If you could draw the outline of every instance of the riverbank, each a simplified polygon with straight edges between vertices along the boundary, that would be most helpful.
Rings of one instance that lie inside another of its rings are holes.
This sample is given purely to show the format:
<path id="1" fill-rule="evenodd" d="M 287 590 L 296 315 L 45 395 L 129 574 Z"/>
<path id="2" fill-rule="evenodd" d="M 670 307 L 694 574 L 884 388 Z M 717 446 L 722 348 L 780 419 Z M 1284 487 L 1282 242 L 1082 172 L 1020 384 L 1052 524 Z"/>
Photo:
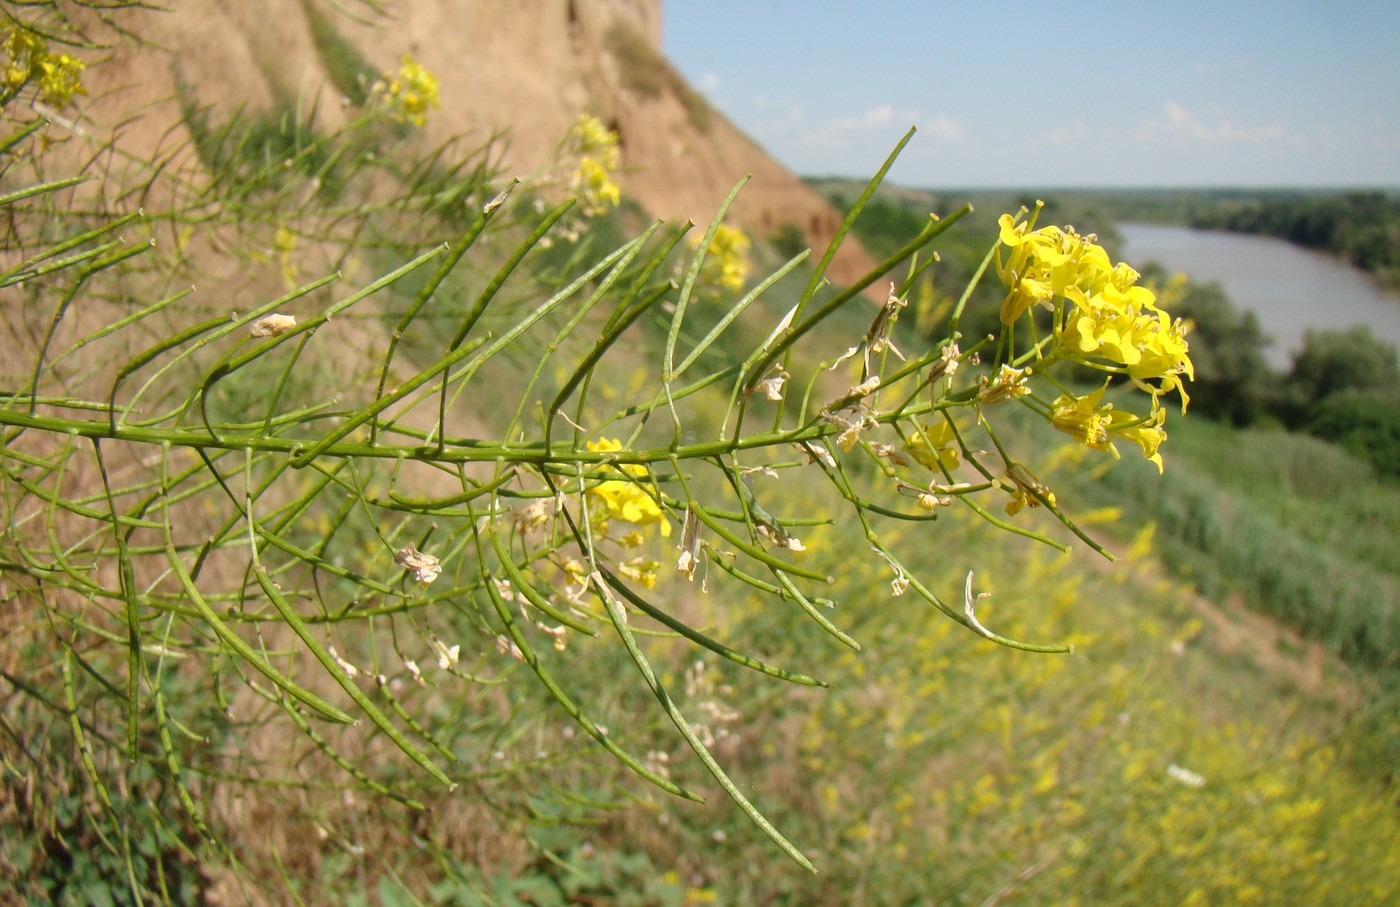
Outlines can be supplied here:
<path id="1" fill-rule="evenodd" d="M 1296 246 L 1284 240 L 1219 231 L 1125 221 L 1116 225 L 1122 239 L 1121 258 L 1133 263 L 1156 260 L 1169 270 L 1185 272 L 1198 282 L 1218 282 L 1237 308 L 1254 312 L 1272 343 L 1265 353 L 1271 365 L 1284 370 L 1290 365 L 1291 355 L 1300 349 L 1307 330 L 1341 330 L 1365 324 L 1381 340 L 1400 347 L 1400 291 L 1381 288 L 1368 274 L 1328 254 Z"/>

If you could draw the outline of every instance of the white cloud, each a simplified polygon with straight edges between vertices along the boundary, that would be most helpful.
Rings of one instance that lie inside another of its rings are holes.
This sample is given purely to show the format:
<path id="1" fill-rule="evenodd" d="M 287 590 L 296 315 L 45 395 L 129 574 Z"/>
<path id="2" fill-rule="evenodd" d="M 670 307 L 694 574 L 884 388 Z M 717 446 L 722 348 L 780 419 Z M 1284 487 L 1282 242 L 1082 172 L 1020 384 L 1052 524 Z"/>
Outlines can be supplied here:
<path id="1" fill-rule="evenodd" d="M 719 76 L 713 72 L 707 72 L 698 79 L 698 88 L 703 92 L 707 94 L 712 94 L 717 91 L 721 83 Z"/>
<path id="2" fill-rule="evenodd" d="M 826 131 L 833 134 L 874 130 L 893 125 L 902 130 L 915 123 L 919 118 L 919 112 L 915 110 L 897 111 L 891 104 L 881 104 L 855 115 L 835 118 L 827 124 Z"/>
<path id="3" fill-rule="evenodd" d="M 919 123 L 918 124 L 921 135 L 925 135 L 938 142 L 947 144 L 961 142 L 966 139 L 966 130 L 963 124 L 948 117 L 940 115 Z"/>
<path id="4" fill-rule="evenodd" d="M 1207 146 L 1280 141 L 1288 137 L 1284 128 L 1279 124 L 1256 125 L 1242 125 L 1233 121 L 1221 110 L 1194 111 L 1175 101 L 1167 101 L 1163 106 L 1161 114 L 1146 121 L 1138 130 L 1138 138 L 1148 141 L 1171 141 L 1179 145 Z"/>
<path id="5" fill-rule="evenodd" d="M 894 110 L 891 105 L 885 104 L 867 111 L 864 118 L 867 125 L 883 125 L 892 121 L 894 117 Z"/>

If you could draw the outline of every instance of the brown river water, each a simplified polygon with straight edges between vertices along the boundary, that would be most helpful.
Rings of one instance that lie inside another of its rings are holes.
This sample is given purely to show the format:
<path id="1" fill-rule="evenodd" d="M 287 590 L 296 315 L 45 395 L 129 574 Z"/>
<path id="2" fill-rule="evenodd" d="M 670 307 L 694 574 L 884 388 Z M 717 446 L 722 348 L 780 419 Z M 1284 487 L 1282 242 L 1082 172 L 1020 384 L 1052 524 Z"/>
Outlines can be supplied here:
<path id="1" fill-rule="evenodd" d="M 1155 259 L 1171 271 L 1184 271 L 1198 282 L 1219 282 L 1236 307 L 1255 312 L 1265 333 L 1274 340 L 1265 353 L 1272 365 L 1284 371 L 1291 365 L 1291 354 L 1301 348 L 1306 329 L 1345 329 L 1355 325 L 1369 325 L 1376 336 L 1400 348 L 1400 292 L 1381 288 L 1365 273 L 1333 257 L 1272 238 L 1170 226 L 1124 223 L 1116 225 L 1124 240 L 1122 258 L 1136 267 Z"/>

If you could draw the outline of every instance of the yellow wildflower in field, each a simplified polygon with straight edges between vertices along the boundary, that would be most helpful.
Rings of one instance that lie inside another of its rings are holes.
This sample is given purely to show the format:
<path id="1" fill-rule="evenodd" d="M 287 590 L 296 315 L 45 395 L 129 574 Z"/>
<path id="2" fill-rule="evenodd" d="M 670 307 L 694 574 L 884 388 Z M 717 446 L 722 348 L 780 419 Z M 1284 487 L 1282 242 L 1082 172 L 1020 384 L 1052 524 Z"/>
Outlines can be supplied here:
<path id="1" fill-rule="evenodd" d="M 298 240 L 297 235 L 285 225 L 280 225 L 277 229 L 273 241 L 273 247 L 278 254 L 284 283 L 289 290 L 295 288 L 297 284 L 297 270 L 294 254 L 297 248 Z"/>
<path id="2" fill-rule="evenodd" d="M 1065 394 L 1056 399 L 1052 407 L 1051 423 L 1057 429 L 1071 436 L 1088 447 L 1106 451 L 1112 449 L 1108 437 L 1108 427 L 1111 423 L 1112 404 L 1099 406 L 1107 385 L 1088 395 L 1079 398 L 1071 394 Z"/>
<path id="3" fill-rule="evenodd" d="M 622 563 L 618 564 L 618 571 L 624 576 L 636 581 L 644 587 L 649 589 L 655 587 L 657 580 L 657 572 L 661 565 L 657 561 L 641 557 L 636 557 Z"/>
<path id="4" fill-rule="evenodd" d="M 1045 354 L 1050 357 L 1072 358 L 1104 370 L 1125 374 L 1152 392 L 1154 398 L 1173 391 L 1180 392 L 1184 411 L 1188 399 L 1179 376 L 1194 376 L 1182 320 L 1173 320 L 1158 306 L 1155 293 L 1137 283 L 1140 274 L 1125 264 L 1112 265 L 1106 252 L 1091 236 L 1081 236 L 1071 229 L 1052 226 L 1034 229 L 1035 214 L 1023 222 L 1008 214 L 999 219 L 1001 245 L 996 269 L 1009 290 L 1002 307 L 1002 321 L 1010 325 L 1036 304 L 1053 309 L 1056 346 Z"/>
<path id="5" fill-rule="evenodd" d="M 647 468 L 639 464 L 625 464 L 611 467 L 622 472 L 632 478 L 628 480 L 612 480 L 604 481 L 587 489 L 589 499 L 603 506 L 609 519 L 618 519 L 638 525 L 659 524 L 662 537 L 669 537 L 671 528 L 657 500 L 637 480 L 644 480 L 647 474 Z M 595 452 L 617 451 L 622 449 L 620 442 L 614 439 L 603 439 L 586 444 L 589 450 Z"/>
<path id="6" fill-rule="evenodd" d="M 1167 434 L 1162 425 L 1165 420 L 1165 412 L 1156 408 L 1152 414 L 1142 419 L 1126 412 L 1114 412 L 1111 432 L 1140 447 L 1145 458 L 1157 466 L 1159 473 L 1163 471 L 1163 462 L 1157 448 L 1166 440 Z"/>
<path id="7" fill-rule="evenodd" d="M 1 76 L 0 103 L 7 102 L 28 84 L 36 84 L 39 99 L 56 107 L 66 106 L 75 95 L 86 93 L 79 76 L 85 68 L 85 64 L 68 54 L 51 52 L 45 39 L 28 29 L 10 24 L 0 31 L 0 47 L 7 59 Z"/>
<path id="8" fill-rule="evenodd" d="M 579 194 L 583 212 L 590 216 L 601 214 L 620 203 L 620 189 L 612 179 L 608 168 L 598 159 L 591 157 L 582 157 L 579 162 L 579 166 L 573 181 L 574 190 Z"/>
<path id="9" fill-rule="evenodd" d="M 391 118 L 419 127 L 425 126 L 429 109 L 439 107 L 439 81 L 422 65 L 406 54 L 402 58 L 398 74 L 384 73 L 384 80 L 374 86 L 376 92 L 384 97 L 389 108 Z"/>
<path id="10" fill-rule="evenodd" d="M 748 252 L 751 246 L 750 238 L 741 230 L 727 225 L 719 225 L 706 249 L 706 260 L 701 273 L 701 281 L 729 290 L 738 290 L 743 287 L 749 271 Z"/>
<path id="11" fill-rule="evenodd" d="M 571 134 L 580 154 L 599 158 L 608 169 L 616 168 L 618 151 L 618 138 L 617 133 L 609 129 L 595 116 L 586 113 L 580 115 L 573 127 Z"/>
<path id="12" fill-rule="evenodd" d="M 922 425 L 922 433 L 916 434 L 906 442 L 905 449 L 913 459 L 930 470 L 942 469 L 951 470 L 959 466 L 959 452 L 956 446 L 956 435 L 951 424 L 946 420 L 934 425 Z"/>
<path id="13" fill-rule="evenodd" d="M 1113 409 L 1112 404 L 1100 405 L 1107 384 L 1092 393 L 1079 398 L 1069 392 L 1056 399 L 1052 405 L 1051 422 L 1054 427 L 1079 441 L 1087 447 L 1111 453 L 1116 458 L 1120 455 L 1111 441 L 1116 437 L 1138 445 L 1142 450 L 1145 458 L 1154 463 L 1161 472 L 1164 467 L 1158 449 L 1167 436 L 1162 426 L 1166 414 L 1157 408 L 1146 418 Z"/>
<path id="14" fill-rule="evenodd" d="M 611 177 L 619 163 L 619 140 L 616 132 L 608 129 L 597 117 L 585 113 L 580 116 L 570 131 L 568 142 L 572 150 L 579 155 L 578 167 L 571 180 L 572 190 L 578 194 L 583 213 L 588 216 L 600 215 L 620 203 L 620 189 Z"/>

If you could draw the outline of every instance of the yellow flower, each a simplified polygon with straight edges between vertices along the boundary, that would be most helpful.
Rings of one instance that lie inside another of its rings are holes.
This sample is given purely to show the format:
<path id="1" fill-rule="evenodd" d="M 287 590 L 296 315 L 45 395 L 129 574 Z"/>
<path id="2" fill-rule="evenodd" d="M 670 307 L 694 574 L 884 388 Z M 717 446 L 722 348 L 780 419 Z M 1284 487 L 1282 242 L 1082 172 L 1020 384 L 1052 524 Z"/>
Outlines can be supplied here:
<path id="1" fill-rule="evenodd" d="M 619 141 L 617 133 L 610 130 L 596 117 L 586 113 L 579 116 L 572 129 L 571 136 L 580 154 L 597 158 L 606 169 L 614 169 L 617 165 L 618 147 Z"/>
<path id="2" fill-rule="evenodd" d="M 607 480 L 589 488 L 587 494 L 590 499 L 604 507 L 607 519 L 618 519 L 638 525 L 659 524 L 661 537 L 669 537 L 671 528 L 657 499 L 639 482 L 647 476 L 647 468 L 639 464 L 626 464 L 609 467 L 628 476 L 628 480 Z M 622 450 L 620 442 L 614 439 L 605 439 L 586 444 L 589 450 L 595 452 L 606 452 Z"/>
<path id="3" fill-rule="evenodd" d="M 729 290 L 737 290 L 742 288 L 749 272 L 747 255 L 752 242 L 742 230 L 722 224 L 716 230 L 706 250 L 706 258 L 700 277 L 701 281 Z"/>
<path id="4" fill-rule="evenodd" d="M 1051 420 L 1053 426 L 1089 447 L 1100 450 L 1111 450 L 1108 437 L 1108 427 L 1111 423 L 1112 405 L 1099 406 L 1107 384 L 1085 397 L 1076 397 L 1071 394 L 1062 395 L 1053 402 Z"/>
<path id="5" fill-rule="evenodd" d="M 1166 440 L 1167 434 L 1162 426 L 1165 420 L 1165 411 L 1155 408 L 1153 413 L 1144 419 L 1125 412 L 1112 412 L 1112 424 L 1109 429 L 1110 433 L 1137 445 L 1143 452 L 1144 458 L 1155 464 L 1161 474 L 1165 466 L 1158 451 L 1161 444 Z"/>
<path id="6" fill-rule="evenodd" d="M 1155 401 L 1162 393 L 1180 391 L 1184 410 L 1188 400 L 1179 376 L 1193 377 L 1194 371 L 1185 337 L 1186 327 L 1179 319 L 1174 321 L 1158 306 L 1155 293 L 1137 283 L 1140 274 L 1123 262 L 1113 266 L 1105 250 L 1089 237 L 1054 226 L 1032 229 L 1040 206 L 1025 223 L 1008 214 L 999 218 L 998 272 L 1009 291 L 1001 310 L 1002 323 L 1011 324 L 1037 303 L 1056 311 L 1055 336 L 1059 348 L 1050 352 L 1125 373 L 1152 393 Z"/>
<path id="7" fill-rule="evenodd" d="M 951 471 L 959 465 L 959 451 L 955 446 L 956 436 L 951 424 L 945 420 L 933 426 L 927 425 L 922 426 L 922 433 L 916 434 L 906 442 L 905 449 L 917 462 L 931 470 L 943 469 Z"/>
<path id="8" fill-rule="evenodd" d="M 1081 398 L 1068 393 L 1056 399 L 1052 406 L 1051 422 L 1054 427 L 1075 438 L 1087 447 L 1108 452 L 1116 458 L 1120 455 L 1112 442 L 1117 438 L 1140 446 L 1146 459 L 1154 463 L 1161 473 L 1163 465 L 1158 449 L 1167 436 L 1164 428 L 1165 412 L 1154 406 L 1152 414 L 1144 418 L 1128 412 L 1114 410 L 1112 405 L 1099 405 L 1107 386 Z"/>
<path id="9" fill-rule="evenodd" d="M 66 53 L 55 55 L 51 54 L 37 64 L 42 73 L 39 80 L 40 97 L 46 102 L 58 107 L 66 106 L 74 95 L 86 93 L 79 76 L 85 68 L 85 64 Z"/>
<path id="10" fill-rule="evenodd" d="M 1012 324 L 1033 305 L 1051 306 L 1054 296 L 1052 287 L 1048 282 L 1027 276 L 1016 282 L 1003 302 L 1000 317 L 1002 323 L 1008 325 Z"/>
<path id="11" fill-rule="evenodd" d="M 599 160 L 593 157 L 582 157 L 579 162 L 579 167 L 573 179 L 573 186 L 580 196 L 584 213 L 590 216 L 603 213 L 620 203 L 620 189 L 612 180 L 608 168 Z"/>
<path id="12" fill-rule="evenodd" d="M 657 571 L 660 566 L 659 562 L 641 557 L 636 557 L 618 565 L 619 572 L 623 575 L 636 581 L 646 588 L 654 588 L 657 581 Z"/>
<path id="13" fill-rule="evenodd" d="M 86 93 L 79 76 L 86 64 L 66 53 L 55 54 L 51 52 L 46 39 L 25 28 L 11 25 L 0 31 L 0 48 L 8 59 L 0 79 L 0 103 L 7 102 L 27 84 L 36 83 L 39 99 L 56 107 L 66 106 L 75 95 Z"/>
<path id="14" fill-rule="evenodd" d="M 397 75 L 385 73 L 384 78 L 388 82 L 378 82 L 374 88 L 385 97 L 390 109 L 390 118 L 419 127 L 426 125 L 429 108 L 439 108 L 439 81 L 422 65 L 406 54 L 401 58 L 401 66 Z"/>
<path id="15" fill-rule="evenodd" d="M 578 167 L 571 180 L 572 189 L 578 195 L 584 215 L 592 217 L 620 204 L 620 189 L 611 177 L 619 162 L 619 140 L 617 134 L 608 129 L 597 117 L 582 113 L 570 131 L 565 145 L 571 152 L 579 155 Z"/>

